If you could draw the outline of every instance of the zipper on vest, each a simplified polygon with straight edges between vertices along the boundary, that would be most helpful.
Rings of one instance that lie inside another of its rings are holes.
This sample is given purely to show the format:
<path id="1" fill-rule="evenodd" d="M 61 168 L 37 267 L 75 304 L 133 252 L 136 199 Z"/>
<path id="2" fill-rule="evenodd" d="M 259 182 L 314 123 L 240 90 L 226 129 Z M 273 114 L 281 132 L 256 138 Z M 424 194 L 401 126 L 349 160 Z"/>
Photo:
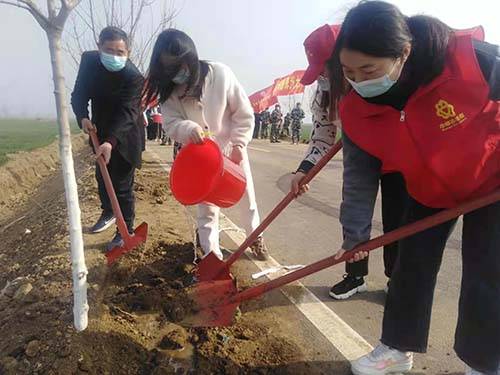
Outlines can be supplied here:
<path id="1" fill-rule="evenodd" d="M 400 111 L 400 122 L 405 122 L 406 114 L 404 110 Z"/>

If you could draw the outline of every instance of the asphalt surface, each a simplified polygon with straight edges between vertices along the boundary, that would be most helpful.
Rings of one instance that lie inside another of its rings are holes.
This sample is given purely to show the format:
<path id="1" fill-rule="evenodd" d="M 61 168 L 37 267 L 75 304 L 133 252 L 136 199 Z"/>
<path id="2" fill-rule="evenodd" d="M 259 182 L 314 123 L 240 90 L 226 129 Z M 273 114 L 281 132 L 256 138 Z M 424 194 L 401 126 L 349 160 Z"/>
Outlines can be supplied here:
<path id="1" fill-rule="evenodd" d="M 338 221 L 342 182 L 342 158 L 341 154 L 334 158 L 313 181 L 309 192 L 294 202 L 278 217 L 265 234 L 265 239 L 274 258 L 283 265 L 307 264 L 330 255 L 339 248 L 342 242 L 341 227 Z M 415 356 L 414 374 L 463 374 L 464 366 L 453 351 L 453 339 L 457 316 L 458 298 L 461 274 L 460 237 L 460 222 L 449 242 L 444 255 L 435 295 L 428 352 Z M 373 346 L 377 345 L 380 334 L 385 296 L 383 289 L 387 281 L 383 271 L 382 250 L 377 250 L 372 253 L 370 260 L 370 273 L 367 279 L 369 290 L 344 301 L 335 301 L 328 296 L 328 292 L 332 285 L 341 280 L 344 273 L 344 267 L 340 265 L 310 276 L 302 280 L 303 284 L 353 329 Z M 292 145 L 288 143 L 271 144 L 267 141 L 257 140 L 248 147 L 261 217 L 265 216 L 280 200 L 289 189 L 291 176 L 290 172 L 296 169 L 306 150 L 306 145 Z M 151 142 L 147 147 L 167 163 L 171 162 L 172 147 L 162 147 Z M 381 235 L 380 201 L 375 210 L 372 236 Z M 237 208 L 223 211 L 238 226 L 240 222 Z M 330 352 L 331 360 L 337 363 L 342 363 L 342 356 L 334 348 Z M 318 336 L 311 332 L 310 337 Z M 347 370 L 340 373 L 350 374 Z M 312 360 L 324 361 L 324 358 Z"/>

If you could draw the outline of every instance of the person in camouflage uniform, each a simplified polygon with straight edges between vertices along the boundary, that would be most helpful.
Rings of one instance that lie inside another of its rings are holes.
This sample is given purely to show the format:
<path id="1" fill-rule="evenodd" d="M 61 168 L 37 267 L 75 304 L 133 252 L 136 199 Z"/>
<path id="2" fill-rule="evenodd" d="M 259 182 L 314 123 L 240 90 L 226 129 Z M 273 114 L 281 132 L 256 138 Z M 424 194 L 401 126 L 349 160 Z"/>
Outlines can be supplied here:
<path id="1" fill-rule="evenodd" d="M 289 111 L 285 116 L 284 118 L 283 125 L 281 133 L 282 137 L 283 136 L 289 137 L 290 135 L 291 114 Z"/>
<path id="2" fill-rule="evenodd" d="M 305 113 L 304 112 L 301 108 L 301 103 L 297 103 L 295 108 L 293 109 L 291 113 L 292 127 L 292 144 L 299 144 L 302 122 L 302 121 L 305 117 Z"/>
<path id="3" fill-rule="evenodd" d="M 271 137 L 270 139 L 271 143 L 276 143 L 280 142 L 279 140 L 280 128 L 282 121 L 283 117 L 280 106 L 279 104 L 276 104 L 275 108 L 271 114 Z"/>
<path id="4" fill-rule="evenodd" d="M 260 114 L 261 126 L 261 132 L 260 136 L 262 140 L 268 138 L 269 134 L 268 129 L 270 122 L 271 117 L 268 108 L 267 108 Z"/>

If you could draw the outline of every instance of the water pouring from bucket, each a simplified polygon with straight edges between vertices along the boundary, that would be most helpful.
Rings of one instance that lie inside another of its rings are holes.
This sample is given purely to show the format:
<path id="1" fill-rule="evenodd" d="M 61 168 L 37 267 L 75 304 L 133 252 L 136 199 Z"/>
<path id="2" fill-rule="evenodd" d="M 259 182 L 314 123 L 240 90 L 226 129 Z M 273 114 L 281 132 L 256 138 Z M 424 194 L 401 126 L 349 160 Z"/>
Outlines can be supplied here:
<path id="1" fill-rule="evenodd" d="M 173 195 L 182 205 L 193 205 L 201 203 L 210 203 L 222 208 L 228 208 L 239 202 L 245 192 L 246 184 L 246 178 L 242 168 L 223 155 L 218 145 L 212 139 L 206 139 L 200 144 L 189 144 L 182 148 L 175 160 L 170 175 L 170 184 Z"/>

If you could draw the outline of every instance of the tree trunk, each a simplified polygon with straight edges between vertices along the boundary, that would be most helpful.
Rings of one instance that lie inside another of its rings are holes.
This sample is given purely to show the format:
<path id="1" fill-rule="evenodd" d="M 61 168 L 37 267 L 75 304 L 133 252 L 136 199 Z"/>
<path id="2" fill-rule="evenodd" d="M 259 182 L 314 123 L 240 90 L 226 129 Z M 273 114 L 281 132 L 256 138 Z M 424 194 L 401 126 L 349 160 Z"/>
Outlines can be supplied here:
<path id="1" fill-rule="evenodd" d="M 68 114 L 67 100 L 64 76 L 63 75 L 61 45 L 61 37 L 62 31 L 52 29 L 46 30 L 49 44 L 54 85 L 54 92 L 56 104 L 59 133 L 59 147 L 65 190 L 69 223 L 73 284 L 74 304 L 73 311 L 75 328 L 79 331 L 86 329 L 88 322 L 87 283 L 87 268 L 85 263 L 82 231 L 77 186 L 72 155 L 71 136 Z"/>

